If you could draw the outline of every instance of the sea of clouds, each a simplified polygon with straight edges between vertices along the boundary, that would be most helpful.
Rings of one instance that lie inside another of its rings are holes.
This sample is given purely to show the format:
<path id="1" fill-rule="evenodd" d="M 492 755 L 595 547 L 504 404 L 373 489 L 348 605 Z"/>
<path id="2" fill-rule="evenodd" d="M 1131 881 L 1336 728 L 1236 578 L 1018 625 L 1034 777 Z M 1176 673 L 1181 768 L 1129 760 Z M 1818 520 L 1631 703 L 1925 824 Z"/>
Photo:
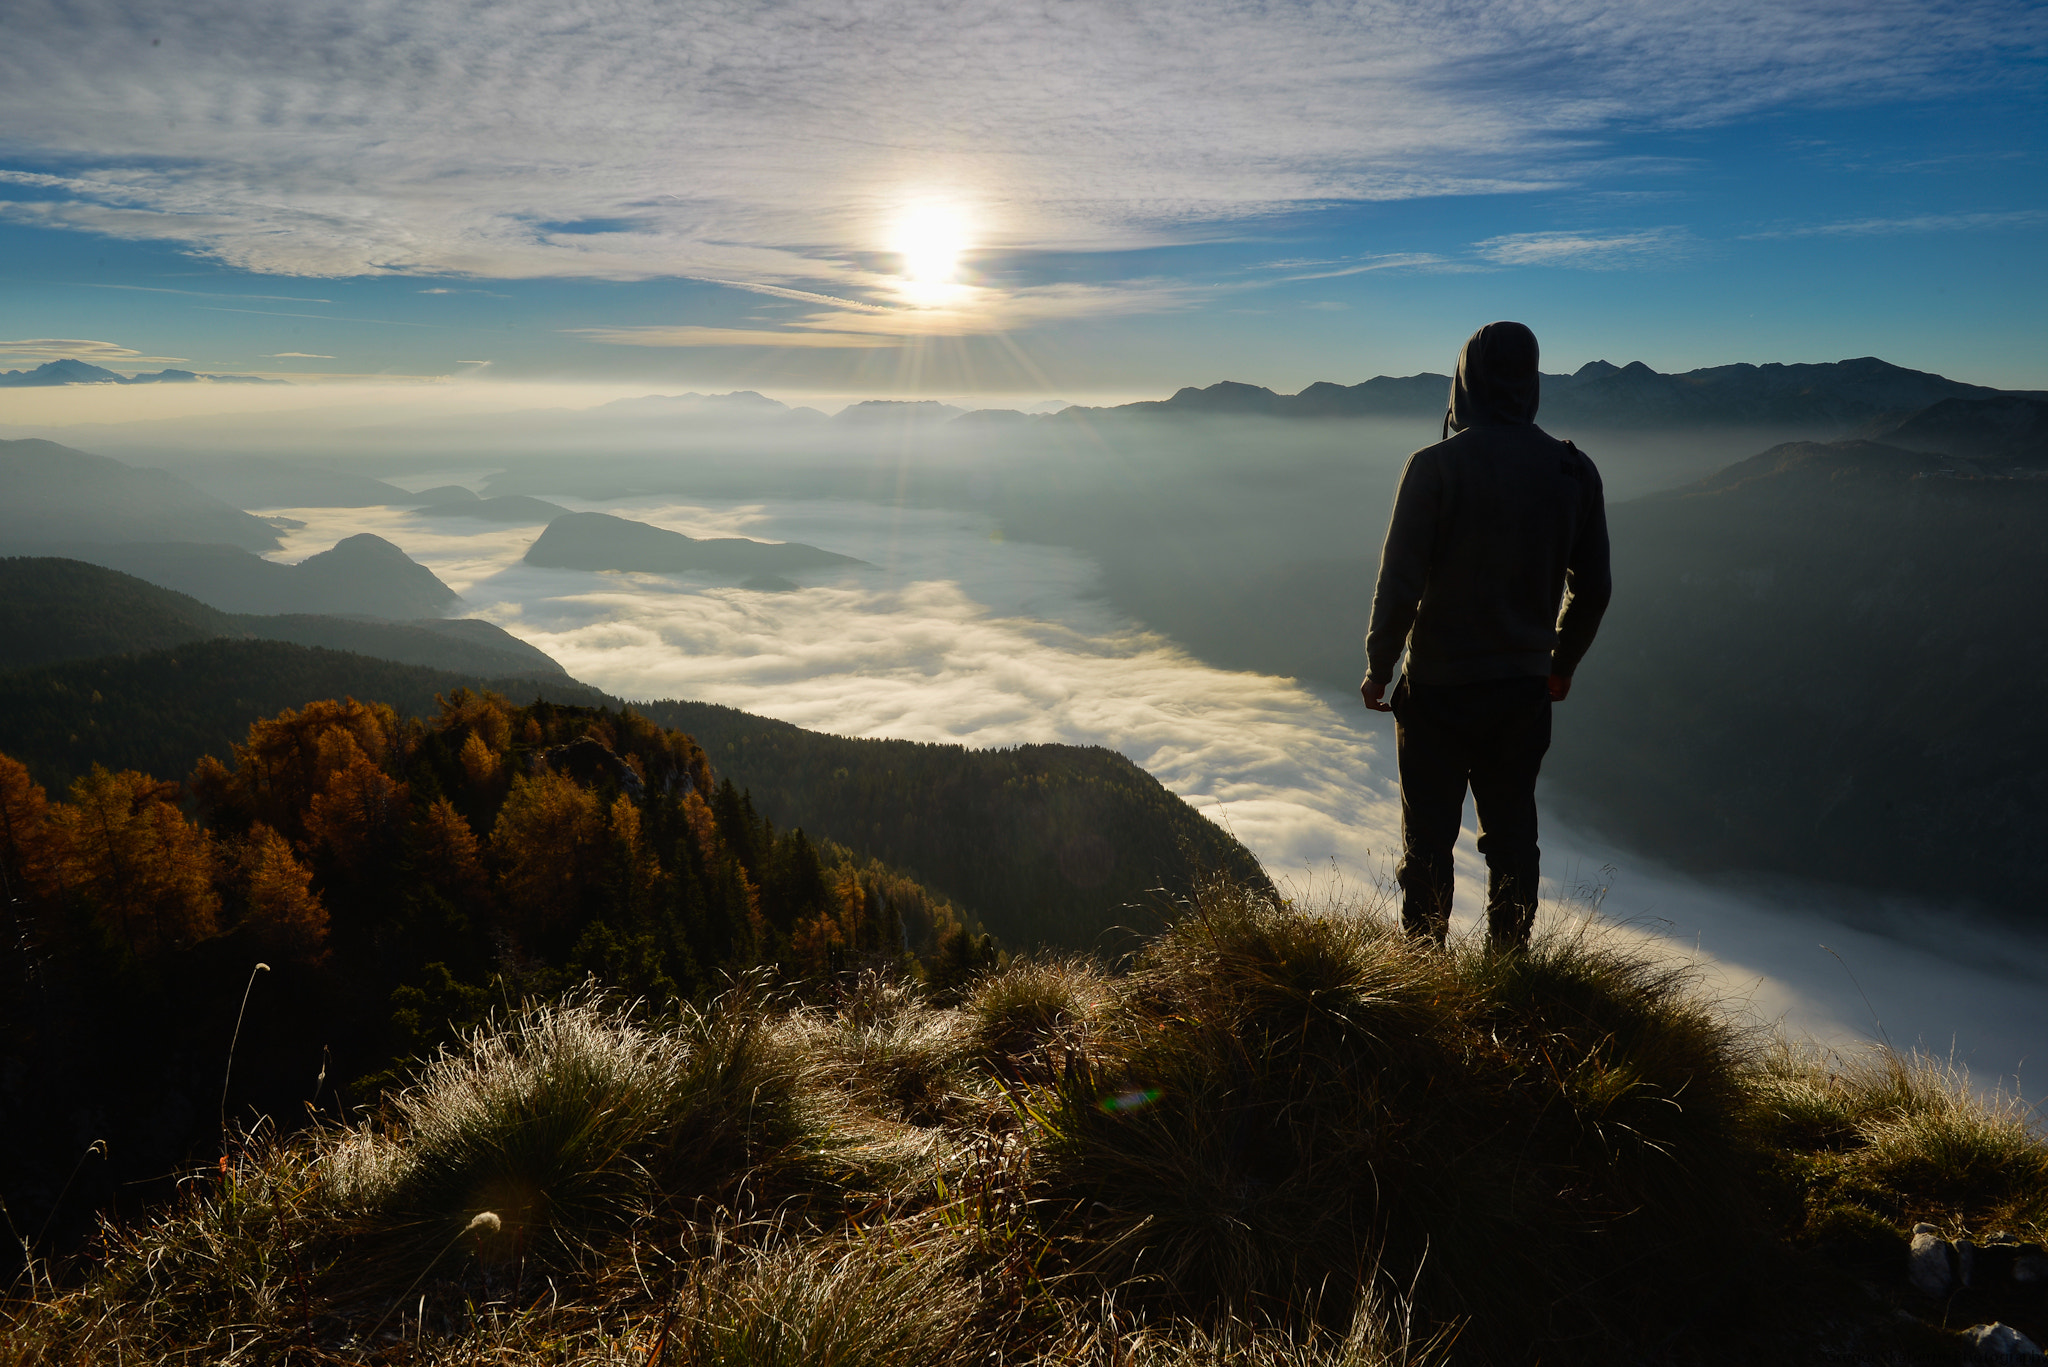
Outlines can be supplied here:
<path id="1" fill-rule="evenodd" d="M 303 521 L 274 557 L 293 562 L 359 530 L 391 539 L 464 597 L 460 612 L 494 622 L 553 655 L 574 676 L 625 699 L 698 698 L 838 734 L 1001 746 L 1038 741 L 1104 746 L 1124 754 L 1253 849 L 1284 888 L 1308 900 L 1370 901 L 1385 885 L 1400 838 L 1391 724 L 1349 697 L 1324 694 L 1292 680 L 1214 668 L 1117 612 L 1098 594 L 1096 566 L 1073 550 L 1001 540 L 994 523 L 973 513 L 840 501 L 704 503 L 651 499 L 560 503 L 655 523 L 687 534 L 804 542 L 860 558 L 872 568 L 809 577 L 788 592 L 755 591 L 693 577 L 539 569 L 520 560 L 538 530 L 382 508 L 269 510 Z M 1875 1037 L 1963 1062 L 1978 1081 L 2043 1092 L 2026 1063 L 2048 1032 L 2048 944 L 1970 927 L 1950 909 L 1887 904 L 1867 895 L 1781 885 L 1713 885 L 1673 873 L 1545 814 L 1546 917 L 1626 936 L 1696 965 L 1709 988 L 1759 1022 L 1846 1048 Z M 1468 822 L 1459 850 L 1460 894 L 1453 933 L 1475 934 L 1483 873 Z M 447 471 L 408 483 L 445 483 Z"/>

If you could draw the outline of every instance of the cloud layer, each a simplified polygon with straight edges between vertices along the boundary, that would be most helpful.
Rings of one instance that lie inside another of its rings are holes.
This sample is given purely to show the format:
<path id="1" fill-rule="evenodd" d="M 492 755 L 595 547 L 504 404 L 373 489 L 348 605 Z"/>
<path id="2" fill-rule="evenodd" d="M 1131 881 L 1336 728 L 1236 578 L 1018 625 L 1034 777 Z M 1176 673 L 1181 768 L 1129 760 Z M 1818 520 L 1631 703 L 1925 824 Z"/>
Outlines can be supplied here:
<path id="1" fill-rule="evenodd" d="M 399 273 L 640 278 L 690 275 L 860 291 L 885 281 L 884 224 L 909 199 L 939 196 L 965 205 L 985 248 L 1087 250 L 1186 240 L 1262 214 L 1316 203 L 1551 187 L 1574 179 L 1613 130 L 1709 124 L 1788 105 L 1908 96 L 2011 75 L 2044 49 L 2043 11 L 2011 0 L 1711 0 L 1680 6 L 1643 0 L 1558 0 L 1431 7 L 1376 0 L 1335 3 L 1172 0 L 1024 5 L 968 0 L 889 5 L 817 0 L 672 6 L 641 0 L 568 8 L 535 0 L 374 1 L 336 8 L 244 0 L 201 0 L 168 9 L 134 0 L 16 0 L 0 47 L 1 213 L 19 222 L 178 242 L 248 270 L 317 276 Z"/>

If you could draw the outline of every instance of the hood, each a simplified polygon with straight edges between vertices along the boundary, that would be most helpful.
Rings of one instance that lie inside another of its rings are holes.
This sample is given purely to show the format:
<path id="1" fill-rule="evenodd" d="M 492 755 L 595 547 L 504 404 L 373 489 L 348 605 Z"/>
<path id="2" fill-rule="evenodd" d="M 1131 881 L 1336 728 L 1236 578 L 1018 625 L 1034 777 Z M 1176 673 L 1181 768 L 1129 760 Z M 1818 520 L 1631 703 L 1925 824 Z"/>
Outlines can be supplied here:
<path id="1" fill-rule="evenodd" d="M 1444 428 L 1444 436 L 1476 426 L 1533 423 L 1539 403 L 1539 347 L 1533 332 L 1522 323 L 1499 321 L 1487 324 L 1472 335 L 1461 349 Z"/>

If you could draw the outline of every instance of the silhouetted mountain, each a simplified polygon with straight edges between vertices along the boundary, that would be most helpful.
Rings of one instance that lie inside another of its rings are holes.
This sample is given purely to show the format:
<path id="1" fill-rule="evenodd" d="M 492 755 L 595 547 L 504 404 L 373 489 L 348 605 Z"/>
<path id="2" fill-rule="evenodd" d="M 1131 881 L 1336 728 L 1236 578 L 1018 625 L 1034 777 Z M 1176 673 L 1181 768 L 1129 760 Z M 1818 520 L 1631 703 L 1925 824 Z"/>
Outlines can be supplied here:
<path id="1" fill-rule="evenodd" d="M 921 424 L 941 422 L 961 416 L 965 410 L 932 400 L 916 401 L 870 400 L 850 404 L 831 417 L 833 422 L 844 425 Z"/>
<path id="2" fill-rule="evenodd" d="M 866 562 L 799 543 L 766 543 L 738 538 L 696 539 L 665 529 L 600 513 L 569 513 L 554 519 L 528 550 L 523 560 L 536 566 L 590 570 L 616 570 L 661 573 L 703 572 L 724 575 L 775 575 L 807 570 L 863 566 Z"/>
<path id="3" fill-rule="evenodd" d="M 566 672 L 550 656 L 490 623 L 472 619 L 431 619 L 391 622 L 306 614 L 256 615 L 222 612 L 189 596 L 98 565 L 62 558 L 0 558 L 0 671 L 156 649 L 214 638 L 241 638 L 286 641 L 485 677 L 566 678 Z"/>
<path id="4" fill-rule="evenodd" d="M 735 391 L 726 394 L 708 395 L 693 392 L 674 396 L 653 395 L 617 400 L 596 407 L 590 412 L 608 416 L 675 418 L 706 417 L 724 421 L 814 421 L 823 415 L 812 409 L 791 407 L 752 391 Z"/>
<path id="5" fill-rule="evenodd" d="M 50 386 L 79 383 L 119 383 L 123 378 L 115 372 L 74 359 L 63 359 L 44 363 L 29 370 L 13 370 L 0 373 L 0 387 L 27 387 Z"/>
<path id="6" fill-rule="evenodd" d="M 416 510 L 417 515 L 429 517 L 456 517 L 514 525 L 545 524 L 568 513 L 568 509 L 548 501 L 521 495 L 502 496 L 485 499 L 471 494 L 467 499 L 452 499 L 423 506 Z"/>
<path id="7" fill-rule="evenodd" d="M 1879 441 L 1913 450 L 1939 452 L 1989 466 L 2048 466 L 2048 399 L 2034 396 L 2012 395 L 1977 399 L 1951 398 L 1942 400 L 1880 435 Z"/>
<path id="8" fill-rule="evenodd" d="M 426 507 L 456 503 L 480 501 L 480 496 L 468 487 L 456 485 L 445 485 L 434 487 L 411 494 L 400 502 Z"/>
<path id="9" fill-rule="evenodd" d="M 1015 409 L 979 409 L 961 413 L 951 421 L 957 425 L 974 426 L 981 425 L 1014 428 L 1029 422 L 1034 416 Z"/>
<path id="10" fill-rule="evenodd" d="M 65 359 L 42 364 L 31 370 L 0 371 L 0 387 L 33 387 L 78 384 L 140 384 L 209 382 L 226 383 L 284 384 L 288 381 L 256 376 L 201 374 L 174 368 L 128 376 L 74 359 Z"/>
<path id="11" fill-rule="evenodd" d="M 403 505 L 414 498 L 401 488 L 364 475 L 327 470 L 259 457 L 231 457 L 179 465 L 179 473 L 193 484 L 241 508 L 340 507 Z"/>
<path id="12" fill-rule="evenodd" d="M 458 600 L 455 593 L 391 542 L 367 532 L 346 539 L 296 565 L 280 564 L 227 546 L 173 543 L 140 543 L 66 548 L 66 553 L 188 594 L 224 611 L 250 613 L 333 613 L 404 619 L 441 615 Z"/>
<path id="13" fill-rule="evenodd" d="M 1743 425 L 1792 424 L 1841 428 L 1901 418 L 1947 398 L 1997 398 L 1999 391 L 1897 366 L 1869 357 L 1824 364 L 1735 364 L 1664 375 L 1637 361 L 1621 367 L 1605 361 L 1590 362 L 1571 375 L 1544 375 L 1538 422 L 1624 428 L 1711 424 Z M 1233 381 L 1181 389 L 1169 400 L 1140 402 L 1107 409 L 1067 409 L 1062 415 L 1225 415 L 1285 417 L 1417 417 L 1441 414 L 1448 402 L 1450 376 L 1426 373 L 1408 377 L 1380 377 L 1349 387 L 1321 381 L 1292 396 Z"/>
<path id="14" fill-rule="evenodd" d="M 1686 489 L 1611 507 L 1616 593 L 1599 638 L 1556 722 L 1558 738 L 1545 772 L 1593 823 L 1638 846 L 1697 870 L 1759 869 L 1952 899 L 1960 894 L 2020 914 L 2039 913 L 2036 879 L 2048 856 L 2048 717 L 2039 706 L 2040 679 L 2048 676 L 2048 548 L 2048 478 L 1976 478 L 1953 473 L 1950 459 L 1864 441 L 1784 444 Z"/>
<path id="15" fill-rule="evenodd" d="M 260 551 L 278 545 L 277 529 L 162 470 L 141 469 L 42 439 L 0 441 L 0 551 L 19 553 L 76 543 L 157 542 L 204 542 Z"/>

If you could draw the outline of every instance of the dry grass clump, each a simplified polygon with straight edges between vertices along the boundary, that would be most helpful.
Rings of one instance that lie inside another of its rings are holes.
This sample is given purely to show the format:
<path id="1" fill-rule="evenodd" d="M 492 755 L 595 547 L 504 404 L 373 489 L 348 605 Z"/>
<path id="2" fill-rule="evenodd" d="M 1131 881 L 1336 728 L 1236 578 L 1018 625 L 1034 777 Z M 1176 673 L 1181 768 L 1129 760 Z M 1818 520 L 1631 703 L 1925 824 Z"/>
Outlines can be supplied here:
<path id="1" fill-rule="evenodd" d="M 960 1124 L 986 1105 L 986 1087 L 972 1070 L 962 1017 L 957 1011 L 930 1006 L 912 985 L 878 973 L 863 974 L 831 1010 L 809 1009 L 796 1013 L 783 1030 L 811 1062 L 819 1082 L 849 1100 L 855 1109 L 886 1120 L 926 1128 Z"/>
<path id="2" fill-rule="evenodd" d="M 361 1215 L 391 1256 L 410 1271 L 437 1257 L 481 1210 L 496 1213 L 502 1229 L 481 1244 L 487 1257 L 557 1269 L 575 1266 L 595 1243 L 649 1208 L 734 1201 L 745 1187 L 758 1198 L 803 1185 L 806 1166 L 827 1138 L 805 1094 L 805 1063 L 780 1044 L 759 1004 L 744 991 L 656 1030 L 591 999 L 523 1010 L 501 1025 L 485 1027 L 426 1065 L 419 1081 L 392 1100 L 385 1125 L 358 1128 L 330 1141 L 328 1169 L 338 1207 Z"/>
<path id="3" fill-rule="evenodd" d="M 949 1367 L 986 1361 L 987 1339 L 975 1330 L 987 1309 L 960 1247 L 929 1239 L 906 1245 L 893 1244 L 885 1234 L 879 1237 L 836 1237 L 725 1251 L 704 1264 L 682 1298 L 673 1333 L 677 1361 L 696 1367 L 866 1367 L 870 1364 L 924 1364 Z"/>
<path id="4" fill-rule="evenodd" d="M 1067 955 L 1017 961 L 977 983 L 966 1004 L 971 1043 L 976 1057 L 1005 1077 L 1046 1076 L 1063 1064 L 1066 1055 L 1082 1043 L 1111 999 L 1110 982 L 1099 965 L 1090 959 Z"/>
<path id="5" fill-rule="evenodd" d="M 1583 1355 L 1625 1344 L 1698 1288 L 1673 1270 L 1753 1236 L 1741 1192 L 1747 1152 L 1738 1127 L 1746 1049 L 1683 971 L 1644 964 L 1583 934 L 1548 937 L 1524 955 L 1428 951 L 1379 918 L 1311 916 L 1228 888 L 1212 888 L 1140 956 L 1087 1054 L 1073 1061 L 1039 1106 L 1041 1175 L 1067 1212 L 1059 1238 L 1076 1265 L 1131 1291 L 1149 1287 L 1174 1303 L 1282 1318 L 1301 1315 L 1314 1288 L 1317 1314 L 1343 1313 L 1373 1286 L 1410 1288 L 1437 1324 L 1466 1323 L 1464 1343 L 1485 1356 L 1531 1338 L 1570 1344 Z"/>
<path id="6" fill-rule="evenodd" d="M 313 1285 L 340 1254 L 339 1231 L 330 1217 L 326 1178 L 311 1145 L 276 1143 L 261 1135 L 246 1137 L 219 1169 L 188 1178 L 175 1201 L 144 1224 L 106 1226 L 95 1275 L 82 1285 L 44 1299 L 0 1305 L 0 1361 L 18 1367 L 40 1364 L 233 1360 L 238 1353 L 297 1334 L 320 1307 Z"/>
<path id="7" fill-rule="evenodd" d="M 1895 1261 L 1911 1220 L 2037 1235 L 2048 1210 L 2048 1145 L 2015 1101 L 1975 1097 L 1959 1074 L 1925 1061 L 1757 1048 L 1698 994 L 1685 970 L 1643 961 L 1584 931 L 1542 937 L 1526 954 L 1426 950 L 1375 914 L 1320 915 L 1222 884 L 1204 889 L 1121 976 L 1077 958 L 1015 962 L 975 983 L 954 1008 L 884 974 L 863 976 L 822 1007 L 748 988 L 660 1023 L 587 995 L 519 1011 L 443 1052 L 376 1119 L 279 1143 L 249 1142 L 146 1222 L 117 1228 L 68 1291 L 32 1287 L 0 1306 L 0 1364 L 347 1361 L 694 1364 L 1018 1364 L 1022 1367 L 1391 1367 L 1395 1364 L 1645 1361 L 1739 1360 L 1691 1341 L 1756 1322 L 1741 1279 L 1766 1283 L 1773 1235 L 1857 1224 Z"/>
<path id="8" fill-rule="evenodd" d="M 2048 1143 L 2026 1103 L 2004 1092 L 1974 1089 L 1966 1071 L 1945 1060 L 1873 1046 L 1859 1055 L 1799 1047 L 1780 1041 L 1760 1061 L 1749 1080 L 1753 1126 L 1759 1141 L 1775 1151 L 1780 1175 L 1796 1187 L 1810 1229 L 1830 1229 L 1860 1211 L 1902 1228 L 1927 1220 L 1959 1233 L 2001 1230 L 2038 1237 L 2048 1229 Z"/>

